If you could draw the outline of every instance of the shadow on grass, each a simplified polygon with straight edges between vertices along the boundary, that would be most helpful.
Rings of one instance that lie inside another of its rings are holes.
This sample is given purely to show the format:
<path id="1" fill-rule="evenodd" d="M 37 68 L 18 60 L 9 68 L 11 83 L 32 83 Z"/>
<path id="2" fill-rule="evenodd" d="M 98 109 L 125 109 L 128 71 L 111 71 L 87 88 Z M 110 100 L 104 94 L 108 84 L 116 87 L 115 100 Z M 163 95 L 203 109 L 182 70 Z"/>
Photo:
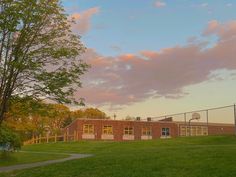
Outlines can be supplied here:
<path id="1" fill-rule="evenodd" d="M 0 151 L 0 161 L 9 162 L 13 162 L 17 161 L 17 158 L 13 156 L 13 153 L 15 152 L 4 151 Z"/>

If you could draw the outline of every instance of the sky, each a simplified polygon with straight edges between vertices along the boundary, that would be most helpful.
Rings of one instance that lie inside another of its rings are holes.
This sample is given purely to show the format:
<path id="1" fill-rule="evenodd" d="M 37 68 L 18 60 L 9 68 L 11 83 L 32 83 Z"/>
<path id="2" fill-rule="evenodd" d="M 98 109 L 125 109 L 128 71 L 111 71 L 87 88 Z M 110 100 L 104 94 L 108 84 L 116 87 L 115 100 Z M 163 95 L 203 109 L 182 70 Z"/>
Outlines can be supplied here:
<path id="1" fill-rule="evenodd" d="M 81 35 L 81 40 L 87 48 L 86 52 L 79 57 L 91 65 L 89 71 L 82 77 L 83 87 L 76 92 L 76 97 L 83 97 L 87 106 L 97 107 L 111 116 L 116 113 L 118 120 L 127 116 L 146 118 L 187 111 L 230 105 L 236 103 L 236 1 L 232 0 L 121 0 L 62 0 L 62 3 L 70 17 L 74 18 L 77 23 L 71 27 L 75 33 Z"/>

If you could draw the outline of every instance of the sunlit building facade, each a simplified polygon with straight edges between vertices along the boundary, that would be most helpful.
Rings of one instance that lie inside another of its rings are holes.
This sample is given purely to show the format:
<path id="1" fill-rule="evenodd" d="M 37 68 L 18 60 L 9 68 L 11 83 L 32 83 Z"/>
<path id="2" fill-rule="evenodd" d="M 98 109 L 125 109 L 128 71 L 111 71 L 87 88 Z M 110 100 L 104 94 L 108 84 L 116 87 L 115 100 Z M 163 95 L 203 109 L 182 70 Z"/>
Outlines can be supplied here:
<path id="1" fill-rule="evenodd" d="M 146 140 L 164 138 L 172 138 L 180 136 L 204 136 L 211 135 L 230 134 L 234 134 L 234 125 L 230 124 L 217 124 L 212 123 L 208 124 L 204 123 L 199 123 L 193 122 L 190 126 L 184 122 L 175 122 L 171 120 L 165 121 L 151 121 L 149 118 L 149 121 L 144 121 L 138 120 L 134 121 L 118 120 L 112 120 L 108 119 L 104 120 L 98 119 L 77 119 L 64 129 L 67 136 L 71 136 L 75 137 L 75 140 L 111 140 L 116 141 L 139 140 Z"/>

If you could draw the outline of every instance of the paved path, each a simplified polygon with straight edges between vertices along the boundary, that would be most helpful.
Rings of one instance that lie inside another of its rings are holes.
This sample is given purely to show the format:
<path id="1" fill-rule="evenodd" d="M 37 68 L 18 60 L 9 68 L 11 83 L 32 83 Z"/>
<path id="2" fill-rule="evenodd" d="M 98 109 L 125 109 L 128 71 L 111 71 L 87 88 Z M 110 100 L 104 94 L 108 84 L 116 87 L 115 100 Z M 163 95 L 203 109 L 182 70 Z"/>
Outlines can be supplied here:
<path id="1" fill-rule="evenodd" d="M 28 164 L 22 164 L 10 166 L 2 167 L 0 167 L 0 173 L 3 172 L 7 172 L 11 171 L 24 169 L 31 168 L 35 167 L 44 166 L 51 164 L 63 162 L 70 160 L 78 159 L 83 158 L 89 157 L 93 155 L 90 154 L 66 154 L 71 156 L 69 156 L 69 157 L 61 159 L 51 160 L 41 162 L 37 162 Z M 29 152 L 32 153 L 44 153 L 42 152 Z M 26 152 L 25 150 L 24 152 Z"/>

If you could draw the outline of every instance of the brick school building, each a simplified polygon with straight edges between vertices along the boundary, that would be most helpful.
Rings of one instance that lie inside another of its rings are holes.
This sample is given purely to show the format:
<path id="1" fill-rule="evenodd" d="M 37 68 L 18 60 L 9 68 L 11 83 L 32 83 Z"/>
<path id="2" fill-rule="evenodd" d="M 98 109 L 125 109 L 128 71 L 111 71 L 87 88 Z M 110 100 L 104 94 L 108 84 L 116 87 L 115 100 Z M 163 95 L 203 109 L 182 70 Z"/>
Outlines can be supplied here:
<path id="1" fill-rule="evenodd" d="M 144 140 L 164 138 L 172 138 L 180 136 L 202 136 L 213 135 L 234 134 L 235 128 L 233 124 L 204 123 L 198 122 L 192 122 L 190 126 L 184 122 L 175 122 L 170 119 L 166 119 L 158 121 L 152 121 L 149 119 L 146 121 L 137 120 L 133 121 L 120 120 L 100 119 L 77 119 L 65 128 L 64 130 L 67 137 L 73 136 L 77 140 L 111 140 L 116 141 L 139 140 Z"/>

